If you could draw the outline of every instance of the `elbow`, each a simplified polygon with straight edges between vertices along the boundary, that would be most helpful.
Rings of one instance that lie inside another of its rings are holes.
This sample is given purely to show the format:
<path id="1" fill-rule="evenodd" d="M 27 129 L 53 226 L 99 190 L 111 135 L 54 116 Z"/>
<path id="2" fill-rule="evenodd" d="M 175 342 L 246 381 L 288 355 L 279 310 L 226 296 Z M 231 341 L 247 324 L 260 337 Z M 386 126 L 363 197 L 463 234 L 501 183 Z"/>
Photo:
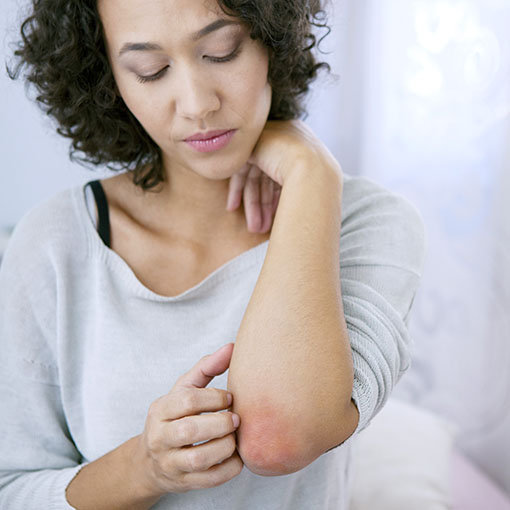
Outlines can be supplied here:
<path id="1" fill-rule="evenodd" d="M 306 467 L 309 463 L 301 456 L 297 450 L 289 449 L 288 444 L 276 444 L 282 438 L 269 438 L 264 442 L 240 443 L 238 447 L 239 454 L 244 464 L 251 472 L 260 476 L 282 476 L 296 472 Z"/>
<path id="2" fill-rule="evenodd" d="M 281 476 L 296 472 L 306 467 L 323 454 L 342 444 L 353 435 L 359 422 L 359 413 L 352 398 L 348 407 L 341 417 L 334 420 L 329 426 L 323 422 L 306 425 L 306 420 L 286 419 L 280 413 L 256 412 L 245 413 L 241 420 L 241 424 L 237 432 L 237 448 L 244 465 L 253 473 L 262 476 Z"/>
<path id="3" fill-rule="evenodd" d="M 245 466 L 253 473 L 260 476 L 279 476 L 288 475 L 302 469 L 308 465 L 312 461 L 307 461 L 297 447 L 293 447 L 285 438 L 272 437 L 262 441 L 247 443 L 239 442 L 238 448 L 239 454 Z"/>
<path id="4" fill-rule="evenodd" d="M 310 451 L 306 451 L 307 442 L 300 439 L 295 425 L 284 423 L 277 416 L 270 419 L 250 413 L 252 417 L 246 416 L 242 418 L 240 427 L 237 432 L 237 448 L 244 465 L 253 473 L 262 476 L 280 476 L 290 474 L 301 470 L 313 461 L 317 456 L 310 455 Z"/>

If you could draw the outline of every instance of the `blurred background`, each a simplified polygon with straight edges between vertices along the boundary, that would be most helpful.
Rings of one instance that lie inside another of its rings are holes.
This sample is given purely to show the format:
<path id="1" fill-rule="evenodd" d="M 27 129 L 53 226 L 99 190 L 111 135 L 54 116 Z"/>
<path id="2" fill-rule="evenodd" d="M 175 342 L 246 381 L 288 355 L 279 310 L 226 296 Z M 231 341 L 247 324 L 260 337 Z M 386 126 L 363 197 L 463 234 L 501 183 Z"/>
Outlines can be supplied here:
<path id="1" fill-rule="evenodd" d="M 309 101 L 308 122 L 336 156 L 346 173 L 367 176 L 411 200 L 423 216 L 427 231 L 428 249 L 423 283 L 415 301 L 411 324 L 414 345 L 414 362 L 395 390 L 395 395 L 441 415 L 459 427 L 458 447 L 502 490 L 510 496 L 510 198 L 510 0 L 333 0 L 328 11 L 333 30 L 319 47 L 326 53 L 319 56 L 331 64 L 334 75 L 322 74 Z M 68 161 L 67 141 L 58 137 L 51 122 L 26 97 L 22 82 L 11 82 L 3 72 L 0 77 L 0 152 L 3 158 L 0 191 L 0 254 L 7 241 L 9 231 L 28 209 L 62 189 L 108 174 L 104 170 L 94 173 Z M 9 42 L 16 38 L 23 1 L 3 0 L 0 5 L 3 60 L 9 56 Z"/>

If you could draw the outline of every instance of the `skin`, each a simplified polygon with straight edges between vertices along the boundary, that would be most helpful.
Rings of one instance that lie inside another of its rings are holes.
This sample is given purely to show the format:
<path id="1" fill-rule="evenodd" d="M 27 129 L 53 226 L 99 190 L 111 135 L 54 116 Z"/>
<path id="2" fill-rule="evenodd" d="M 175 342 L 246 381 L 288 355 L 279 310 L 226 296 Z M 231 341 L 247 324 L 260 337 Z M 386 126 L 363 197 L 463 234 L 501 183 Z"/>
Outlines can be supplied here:
<path id="1" fill-rule="evenodd" d="M 246 455 L 250 460 L 251 466 L 255 467 L 258 475 L 265 476 L 271 476 L 277 473 L 288 473 L 298 471 L 307 463 L 299 464 L 294 461 L 296 452 L 300 449 L 300 439 L 292 434 L 293 426 L 286 426 L 281 418 L 282 408 L 274 405 L 270 394 L 265 394 L 253 407 L 256 411 L 256 416 L 252 416 L 247 420 L 243 420 L 243 426 L 236 431 L 238 444 L 248 443 L 254 445 L 264 445 L 260 448 L 251 447 Z M 289 469 L 293 461 L 296 465 Z"/>
<path id="2" fill-rule="evenodd" d="M 248 203 L 273 203 L 273 191 L 268 176 L 255 169 L 249 172 L 245 165 L 266 122 L 271 102 L 271 89 L 267 80 L 268 58 L 266 49 L 258 42 L 251 39 L 247 28 L 238 24 L 223 27 L 198 40 L 191 40 L 189 36 L 219 18 L 228 19 L 213 0 L 200 0 L 185 2 L 166 0 L 110 0 L 98 2 L 98 7 L 104 28 L 108 54 L 119 92 L 127 106 L 162 150 L 166 181 L 160 193 L 150 195 L 150 216 L 172 219 L 159 227 L 169 230 L 176 238 L 180 235 L 199 240 L 206 246 L 214 243 L 214 232 L 240 232 L 246 229 L 244 211 L 230 212 L 235 210 L 248 177 L 263 179 L 262 194 L 253 187 L 244 200 Z M 197 132 L 234 128 L 238 130 L 228 146 L 216 153 L 199 153 L 182 141 Z M 128 51 L 119 55 L 125 43 L 155 42 L 161 49 L 145 51 Z M 219 63 L 210 59 L 228 57 L 237 50 L 237 56 L 231 61 Z M 158 79 L 142 83 L 139 79 L 159 73 Z M 145 204 L 134 212 L 137 217 L 142 217 L 147 208 Z M 252 231 L 261 226 L 255 220 Z M 230 210 L 225 209 L 230 196 Z M 266 212 L 264 229 L 268 226 Z"/>

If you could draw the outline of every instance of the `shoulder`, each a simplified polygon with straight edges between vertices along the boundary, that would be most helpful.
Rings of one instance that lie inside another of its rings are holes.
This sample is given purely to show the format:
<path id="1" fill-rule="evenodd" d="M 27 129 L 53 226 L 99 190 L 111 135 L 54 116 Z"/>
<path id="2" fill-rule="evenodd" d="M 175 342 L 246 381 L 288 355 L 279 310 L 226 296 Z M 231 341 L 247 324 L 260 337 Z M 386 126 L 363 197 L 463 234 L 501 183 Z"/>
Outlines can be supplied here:
<path id="1" fill-rule="evenodd" d="M 80 195 L 83 191 L 83 184 L 59 192 L 30 209 L 20 220 L 15 227 L 6 249 L 2 264 L 11 264 L 20 268 L 26 273 L 37 269 L 43 261 L 54 260 L 56 255 L 60 252 L 72 250 L 76 253 L 85 248 L 81 244 L 86 244 L 84 233 L 84 218 L 80 211 L 79 203 Z"/>
<path id="2" fill-rule="evenodd" d="M 59 288 L 74 264 L 84 272 L 83 257 L 85 243 L 76 202 L 79 191 L 77 188 L 71 188 L 60 192 L 29 210 L 17 224 L 8 243 L 0 267 L 0 337 L 10 338 L 19 337 L 24 342 L 7 344 L 13 357 L 16 350 L 23 351 L 26 358 L 43 360 L 41 367 L 50 367 L 53 363 L 53 344 L 55 337 Z M 46 368 L 39 373 L 43 380 L 55 381 L 54 376 Z"/>
<path id="3" fill-rule="evenodd" d="M 424 259 L 426 240 L 424 222 L 417 208 L 406 198 L 365 177 L 345 176 L 342 203 L 342 233 L 344 258 L 354 258 L 361 263 L 393 266 L 397 266 L 415 273 L 421 275 Z"/>
<path id="4" fill-rule="evenodd" d="M 389 215 L 394 218 L 399 218 L 416 227 L 416 229 L 424 233 L 424 225 L 420 214 L 415 206 L 407 199 L 403 196 L 386 188 L 367 177 L 347 176 L 344 180 L 343 201 L 342 205 L 343 211 L 343 221 L 349 223 L 363 218 L 368 221 L 376 223 L 380 223 L 384 222 L 384 217 Z"/>

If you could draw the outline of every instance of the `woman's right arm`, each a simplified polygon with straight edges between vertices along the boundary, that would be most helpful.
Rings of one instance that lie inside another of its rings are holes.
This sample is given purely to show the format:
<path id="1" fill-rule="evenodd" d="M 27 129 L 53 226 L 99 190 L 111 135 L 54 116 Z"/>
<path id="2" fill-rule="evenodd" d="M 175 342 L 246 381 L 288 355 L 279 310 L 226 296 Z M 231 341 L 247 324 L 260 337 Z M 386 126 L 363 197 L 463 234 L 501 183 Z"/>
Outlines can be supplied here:
<path id="1" fill-rule="evenodd" d="M 178 493 L 218 486 L 240 474 L 243 464 L 236 450 L 235 431 L 240 423 L 233 420 L 234 416 L 232 412 L 214 412 L 229 408 L 233 403 L 227 391 L 205 387 L 215 376 L 225 372 L 229 365 L 234 344 L 227 344 L 212 354 L 204 357 L 189 371 L 180 377 L 170 392 L 152 403 L 149 410 L 143 433 L 127 441 L 116 449 L 84 467 L 72 481 L 66 491 L 67 501 L 78 510 L 144 510 L 150 508 L 162 496 L 169 493 Z"/>
<path id="2" fill-rule="evenodd" d="M 190 388 L 193 397 L 172 391 L 152 404 L 143 434 L 127 441 L 111 452 L 92 462 L 85 463 L 73 440 L 62 404 L 55 350 L 56 285 L 51 258 L 45 253 L 46 233 L 33 218 L 22 220 L 13 234 L 0 267 L 0 510 L 37 510 L 47 508 L 52 510 L 138 508 L 150 508 L 164 493 L 181 492 L 224 483 L 241 472 L 242 462 L 236 453 L 232 413 L 222 412 L 193 416 L 209 407 L 226 408 L 226 391 L 212 388 Z M 181 383 L 191 385 L 190 378 L 202 377 L 205 385 L 214 377 L 213 371 L 220 366 L 224 372 L 230 361 L 232 343 L 217 354 L 204 358 L 188 373 L 181 377 Z M 212 438 L 218 438 L 190 448 L 181 446 Z M 172 412 L 186 416 L 176 419 Z M 175 406 L 179 400 L 183 406 Z M 214 405 L 209 402 L 216 397 Z"/>

